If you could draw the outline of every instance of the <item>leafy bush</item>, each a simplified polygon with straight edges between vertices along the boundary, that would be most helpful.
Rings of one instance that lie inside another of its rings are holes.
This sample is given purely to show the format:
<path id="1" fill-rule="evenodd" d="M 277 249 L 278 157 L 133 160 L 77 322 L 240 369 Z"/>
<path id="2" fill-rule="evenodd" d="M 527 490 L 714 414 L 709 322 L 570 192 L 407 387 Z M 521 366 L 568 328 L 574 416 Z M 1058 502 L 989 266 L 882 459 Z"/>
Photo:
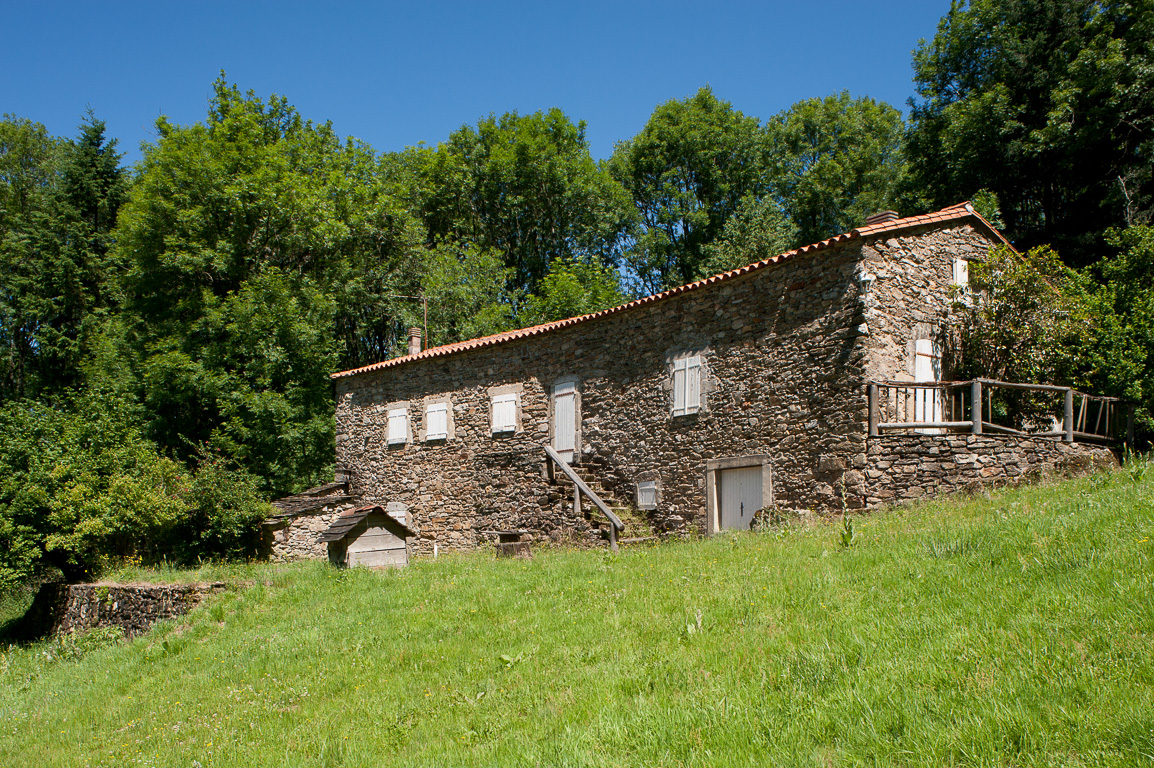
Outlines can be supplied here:
<path id="1" fill-rule="evenodd" d="M 252 552 L 259 521 L 269 510 L 256 493 L 254 479 L 225 465 L 220 458 L 202 456 L 194 471 L 163 455 L 143 436 L 143 427 L 132 401 L 98 390 L 88 390 L 63 406 L 18 400 L 0 409 L 0 429 L 6 437 L 0 450 L 0 591 L 28 581 L 40 568 L 57 567 L 69 581 L 94 577 L 109 563 L 133 556 L 146 563 L 244 556 Z"/>

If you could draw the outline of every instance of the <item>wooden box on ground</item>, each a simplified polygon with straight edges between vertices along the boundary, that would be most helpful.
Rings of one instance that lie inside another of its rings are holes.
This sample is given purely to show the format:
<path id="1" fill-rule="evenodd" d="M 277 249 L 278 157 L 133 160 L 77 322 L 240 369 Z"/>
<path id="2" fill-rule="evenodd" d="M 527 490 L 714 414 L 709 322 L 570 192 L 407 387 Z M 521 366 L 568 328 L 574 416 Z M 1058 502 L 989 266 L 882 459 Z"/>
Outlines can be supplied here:
<path id="1" fill-rule="evenodd" d="M 408 557 L 407 540 L 415 534 L 406 525 L 387 511 L 385 505 L 371 504 L 350 510 L 340 515 L 317 541 L 327 544 L 330 562 L 341 567 L 351 567 L 360 565 L 372 568 L 401 567 L 407 565 Z"/>

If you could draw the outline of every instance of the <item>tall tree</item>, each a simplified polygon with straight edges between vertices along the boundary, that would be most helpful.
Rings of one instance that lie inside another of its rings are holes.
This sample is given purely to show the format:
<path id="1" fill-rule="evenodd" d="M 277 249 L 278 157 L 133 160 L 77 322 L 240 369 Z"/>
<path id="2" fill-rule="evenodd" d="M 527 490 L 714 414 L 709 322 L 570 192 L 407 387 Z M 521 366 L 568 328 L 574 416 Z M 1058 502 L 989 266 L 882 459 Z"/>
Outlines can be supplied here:
<path id="1" fill-rule="evenodd" d="M 364 330 L 358 304 L 367 289 L 362 266 L 384 269 L 406 258 L 406 249 L 421 236 L 411 233 L 407 214 L 383 196 L 373 153 L 352 141 L 342 143 L 328 125 L 307 122 L 281 97 L 264 101 L 221 80 L 217 82 L 206 122 L 181 127 L 160 119 L 158 143 L 146 148 L 139 179 L 117 229 L 116 255 L 126 264 L 124 322 L 141 355 L 135 363 L 152 435 L 163 447 L 190 461 L 207 441 L 264 479 L 266 491 L 279 493 L 315 479 L 332 460 L 333 431 L 327 374 L 339 366 L 342 336 L 356 340 Z"/>
<path id="2" fill-rule="evenodd" d="M 768 196 L 759 199 L 749 197 L 743 200 L 737 211 L 727 220 L 719 237 L 704 248 L 706 256 L 699 269 L 699 278 L 727 271 L 783 253 L 793 248 L 798 239 L 798 230 L 776 199 Z"/>
<path id="3" fill-rule="evenodd" d="M 88 337 L 92 334 L 97 316 L 113 303 L 109 257 L 112 229 L 128 184 L 113 141 L 106 141 L 103 122 L 88 114 L 75 141 L 50 138 L 43 126 L 8 116 L 0 123 L 0 352 L 4 356 L 0 376 L 0 399 L 50 394 L 77 383 Z"/>
<path id="4" fill-rule="evenodd" d="M 613 267 L 618 260 L 622 236 L 629 226 L 632 213 L 624 192 L 590 155 L 583 122 L 575 124 L 557 108 L 522 116 L 514 112 L 482 119 L 475 128 L 466 124 L 435 149 L 407 153 L 407 162 L 416 166 L 412 178 L 432 243 L 457 242 L 478 250 L 494 250 L 504 255 L 506 266 L 512 270 L 510 289 L 533 292 L 557 260 L 592 260 Z"/>
<path id="5" fill-rule="evenodd" d="M 640 218 L 641 229 L 628 256 L 629 265 L 641 291 L 651 292 L 695 280 L 706 255 L 705 246 L 717 238 L 728 219 L 748 195 L 759 199 L 767 190 L 765 146 L 759 120 L 742 114 L 705 87 L 687 99 L 670 101 L 658 106 L 641 132 L 632 139 L 618 144 L 610 161 L 610 170 L 631 196 Z"/>
<path id="6" fill-rule="evenodd" d="M 997 194 L 1009 236 L 1021 247 L 1051 243 L 1069 263 L 1089 263 L 1109 250 L 1101 238 L 1105 228 L 1149 221 L 1154 192 L 1154 4 L 1147 0 L 953 0 L 932 41 L 922 43 L 913 56 L 918 97 L 912 104 L 909 151 L 917 188 L 924 189 L 935 205 L 954 203 L 983 188 Z"/>
<path id="7" fill-rule="evenodd" d="M 905 128 L 900 112 L 887 104 L 866 97 L 854 99 L 844 91 L 828 97 L 803 100 L 766 123 L 772 192 L 796 227 L 799 243 L 811 243 L 860 226 L 869 214 L 896 206 L 907 172 L 902 150 Z"/>

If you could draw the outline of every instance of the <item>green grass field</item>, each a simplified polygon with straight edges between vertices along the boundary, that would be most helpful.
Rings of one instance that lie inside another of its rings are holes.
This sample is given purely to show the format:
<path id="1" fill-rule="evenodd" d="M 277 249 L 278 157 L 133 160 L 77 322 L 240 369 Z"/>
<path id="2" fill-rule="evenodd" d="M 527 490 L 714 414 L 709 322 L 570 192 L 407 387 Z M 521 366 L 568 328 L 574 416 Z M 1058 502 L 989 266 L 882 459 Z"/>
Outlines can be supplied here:
<path id="1" fill-rule="evenodd" d="M 339 572 L 324 565 L 234 567 L 200 575 L 238 585 L 185 619 L 127 643 L 103 633 L 9 648 L 0 657 L 0 766 L 718 765 L 904 765 L 1077 766 L 1154 764 L 1154 468 L 1144 476 L 1137 466 L 1129 471 L 874 514 L 856 521 L 857 539 L 843 549 L 838 520 L 611 553 L 540 550 L 532 561 L 496 561 L 485 553 L 423 561 L 395 573 Z M 197 578 L 196 574 L 127 572 L 122 578 Z"/>

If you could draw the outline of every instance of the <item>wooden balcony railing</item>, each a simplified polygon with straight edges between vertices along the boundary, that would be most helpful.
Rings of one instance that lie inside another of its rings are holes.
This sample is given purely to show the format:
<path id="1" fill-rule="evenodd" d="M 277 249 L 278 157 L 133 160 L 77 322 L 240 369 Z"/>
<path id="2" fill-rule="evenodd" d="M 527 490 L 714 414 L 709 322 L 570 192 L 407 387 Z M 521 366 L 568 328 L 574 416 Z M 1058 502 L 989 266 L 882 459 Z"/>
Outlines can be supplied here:
<path id="1" fill-rule="evenodd" d="M 977 379 L 969 381 L 947 382 L 870 382 L 868 386 L 869 410 L 869 435 L 874 436 L 887 432 L 914 431 L 927 434 L 968 432 L 974 434 L 996 433 L 1061 439 L 1070 443 L 1077 441 L 1133 443 L 1134 419 L 1134 404 L 1115 398 L 1091 395 L 1066 387 L 1005 382 L 987 379 Z M 1006 406 L 1011 392 L 1024 392 L 1035 401 L 1031 410 L 1036 415 L 1012 426 L 1004 422 L 1014 418 Z M 1043 426 L 1039 421 L 1047 419 L 1052 423 Z M 1059 400 L 1061 404 L 1061 418 L 1057 414 Z"/>

